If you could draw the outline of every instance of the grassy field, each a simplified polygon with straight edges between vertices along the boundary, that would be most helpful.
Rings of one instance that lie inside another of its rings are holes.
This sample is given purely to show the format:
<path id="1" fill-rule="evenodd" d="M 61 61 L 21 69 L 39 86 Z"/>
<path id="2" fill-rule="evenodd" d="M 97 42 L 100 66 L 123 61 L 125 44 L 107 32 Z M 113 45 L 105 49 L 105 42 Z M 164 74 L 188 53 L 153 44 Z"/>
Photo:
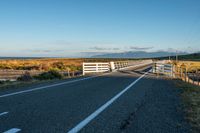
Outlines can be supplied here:
<path id="1" fill-rule="evenodd" d="M 188 72 L 193 72 L 200 71 L 200 61 L 186 61 L 180 60 L 177 62 L 174 60 L 171 62 L 176 65 L 178 68 L 182 68 L 187 69 Z"/>
<path id="2" fill-rule="evenodd" d="M 118 60 L 116 61 L 127 60 L 132 60 L 130 59 L 107 59 L 85 58 L 44 58 L 42 59 L 4 59 L 0 60 L 0 70 L 10 69 L 15 70 L 39 70 L 46 71 L 54 69 L 62 71 L 78 71 L 82 69 L 82 63 L 85 62 L 104 62 L 113 61 Z"/>
<path id="3" fill-rule="evenodd" d="M 177 87 L 181 89 L 181 98 L 184 104 L 185 113 L 186 115 L 186 119 L 188 120 L 192 127 L 194 133 L 199 133 L 200 131 L 200 87 L 198 86 L 192 85 L 179 80 L 176 80 L 175 83 Z"/>

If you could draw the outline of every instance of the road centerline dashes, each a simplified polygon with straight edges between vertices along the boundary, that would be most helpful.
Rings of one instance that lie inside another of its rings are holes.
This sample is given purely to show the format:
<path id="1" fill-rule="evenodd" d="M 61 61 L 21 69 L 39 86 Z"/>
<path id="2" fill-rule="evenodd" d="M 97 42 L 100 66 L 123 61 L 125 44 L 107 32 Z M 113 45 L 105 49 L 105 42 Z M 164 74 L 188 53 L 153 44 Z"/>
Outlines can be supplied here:
<path id="1" fill-rule="evenodd" d="M 11 128 L 13 129 L 9 129 L 8 131 L 2 132 L 5 133 L 16 133 L 22 130 L 17 128 Z"/>
<path id="2" fill-rule="evenodd" d="M 0 112 L 0 116 L 2 116 L 8 114 L 8 112 L 2 112 L 1 114 Z"/>

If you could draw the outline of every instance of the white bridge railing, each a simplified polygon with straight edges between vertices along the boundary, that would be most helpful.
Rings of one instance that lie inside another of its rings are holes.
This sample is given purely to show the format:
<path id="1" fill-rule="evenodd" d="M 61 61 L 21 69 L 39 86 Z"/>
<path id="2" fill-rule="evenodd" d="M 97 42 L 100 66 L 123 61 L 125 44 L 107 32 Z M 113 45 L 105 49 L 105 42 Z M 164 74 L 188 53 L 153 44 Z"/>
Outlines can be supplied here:
<path id="1" fill-rule="evenodd" d="M 162 74 L 167 75 L 171 77 L 173 76 L 173 66 L 170 64 L 159 63 L 155 63 L 153 66 L 153 73 Z"/>
<path id="2" fill-rule="evenodd" d="M 95 73 L 106 72 L 110 71 L 110 64 L 108 63 L 83 63 L 83 75 L 85 75 L 87 73 Z"/>
<path id="3" fill-rule="evenodd" d="M 169 75 L 167 76 L 173 77 L 173 65 L 168 63 L 168 61 L 167 60 L 164 60 L 160 61 L 154 62 L 153 69 L 153 73 L 160 74 Z"/>
<path id="4" fill-rule="evenodd" d="M 83 75 L 87 74 L 88 73 L 97 73 L 106 72 L 113 71 L 121 69 L 124 69 L 128 67 L 133 67 L 133 66 L 137 67 L 147 65 L 152 63 L 152 60 L 140 60 L 136 61 L 124 61 L 108 62 L 91 62 L 91 63 L 89 62 L 85 63 L 84 61 L 83 66 Z"/>

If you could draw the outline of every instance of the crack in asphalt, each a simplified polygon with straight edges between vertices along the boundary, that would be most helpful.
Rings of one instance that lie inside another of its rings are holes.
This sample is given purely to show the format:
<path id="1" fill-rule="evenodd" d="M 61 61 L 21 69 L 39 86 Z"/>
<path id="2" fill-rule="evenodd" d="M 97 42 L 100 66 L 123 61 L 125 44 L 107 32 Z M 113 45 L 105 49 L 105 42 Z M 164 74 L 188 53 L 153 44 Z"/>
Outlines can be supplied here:
<path id="1" fill-rule="evenodd" d="M 120 130 L 124 130 L 128 128 L 134 121 L 134 119 L 138 111 L 146 104 L 146 99 L 145 101 L 146 97 L 146 92 L 143 99 L 140 103 L 139 102 L 133 112 L 131 113 L 130 114 L 127 118 L 128 119 L 123 120 L 120 126 Z"/>

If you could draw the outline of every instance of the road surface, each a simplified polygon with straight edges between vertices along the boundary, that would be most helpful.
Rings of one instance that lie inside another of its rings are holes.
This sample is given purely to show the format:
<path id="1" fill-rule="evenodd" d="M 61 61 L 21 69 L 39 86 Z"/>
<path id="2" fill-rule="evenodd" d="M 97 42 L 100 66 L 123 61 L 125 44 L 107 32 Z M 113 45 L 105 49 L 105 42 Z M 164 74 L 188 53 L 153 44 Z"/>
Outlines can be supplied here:
<path id="1" fill-rule="evenodd" d="M 129 69 L 111 73 L 95 77 L 70 79 L 46 85 L 17 89 L 0 90 L 0 132 L 13 133 L 17 132 L 26 133 L 58 133 L 77 132 L 77 131 L 85 133 L 119 133 L 123 132 L 138 133 L 184 133 L 189 132 L 189 126 L 184 120 L 182 111 L 180 107 L 180 102 L 175 88 L 171 81 L 164 78 L 159 78 L 148 72 L 152 68 L 147 67 L 136 70 L 129 68 Z"/>

